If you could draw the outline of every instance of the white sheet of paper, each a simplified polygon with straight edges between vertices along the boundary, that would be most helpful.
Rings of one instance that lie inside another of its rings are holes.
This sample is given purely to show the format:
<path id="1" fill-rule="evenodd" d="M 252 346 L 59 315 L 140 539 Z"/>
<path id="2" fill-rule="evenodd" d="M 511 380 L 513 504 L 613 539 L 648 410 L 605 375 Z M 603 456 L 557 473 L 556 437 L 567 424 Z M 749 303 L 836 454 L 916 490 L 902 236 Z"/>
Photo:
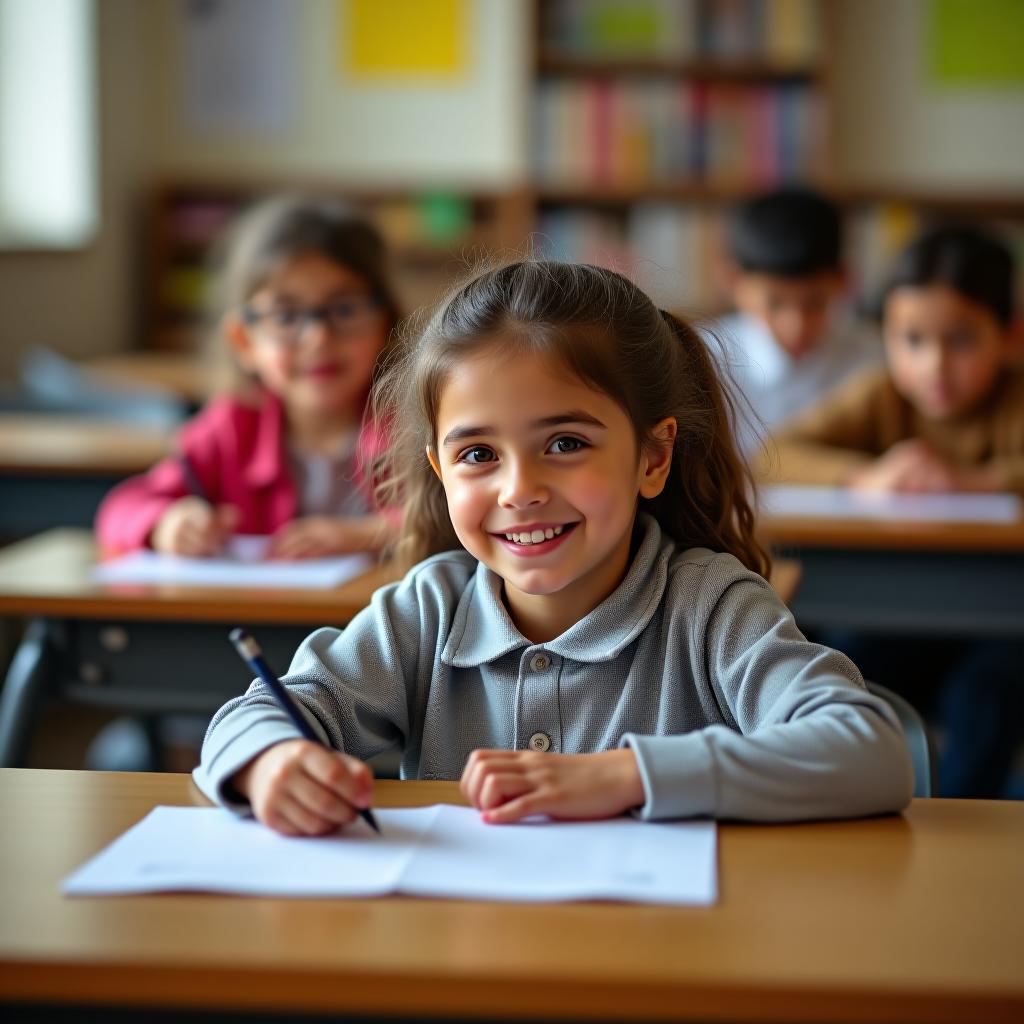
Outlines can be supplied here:
<path id="1" fill-rule="evenodd" d="M 957 522 L 1012 523 L 1024 519 L 1024 506 L 1017 495 L 1002 493 L 976 494 L 897 494 L 857 492 L 846 488 L 781 485 L 762 488 L 760 492 L 760 507 L 767 515 L 925 522 Z"/>
<path id="2" fill-rule="evenodd" d="M 231 538 L 222 556 L 213 558 L 190 558 L 162 555 L 152 551 L 138 551 L 95 566 L 92 575 L 95 580 L 106 583 L 164 583 L 222 587 L 327 588 L 338 585 L 368 570 L 375 563 L 372 556 L 363 554 L 291 561 L 266 559 L 270 538 L 263 536 L 240 535 Z"/>
<path id="3" fill-rule="evenodd" d="M 329 837 L 291 838 L 280 836 L 251 819 L 239 819 L 218 808 L 159 807 L 63 881 L 62 890 L 66 895 L 105 895 L 166 891 L 204 891 L 265 896 L 352 897 L 402 893 L 427 896 L 516 901 L 553 901 L 605 899 L 655 903 L 709 905 L 717 899 L 716 826 L 712 821 L 649 823 L 623 818 L 594 822 L 553 822 L 541 819 L 510 826 L 485 825 L 476 810 L 439 804 L 428 808 L 374 810 L 383 834 L 377 836 L 362 822 Z"/>

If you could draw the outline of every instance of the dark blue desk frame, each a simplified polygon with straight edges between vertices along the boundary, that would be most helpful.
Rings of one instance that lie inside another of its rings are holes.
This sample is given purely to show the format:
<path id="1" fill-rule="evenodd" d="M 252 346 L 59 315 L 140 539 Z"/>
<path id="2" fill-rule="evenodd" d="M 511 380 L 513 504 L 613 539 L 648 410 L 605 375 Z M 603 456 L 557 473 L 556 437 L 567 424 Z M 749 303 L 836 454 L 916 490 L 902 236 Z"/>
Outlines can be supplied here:
<path id="1" fill-rule="evenodd" d="M 791 545 L 778 547 L 777 553 L 798 559 L 802 568 L 801 583 L 791 605 L 798 624 L 805 629 L 853 628 L 885 633 L 911 633 L 920 635 L 1024 638 L 1024 551 L 903 550 L 888 548 L 841 548 L 829 546 Z"/>
<path id="2" fill-rule="evenodd" d="M 227 700 L 244 692 L 252 678 L 227 640 L 228 624 L 214 623 L 77 618 L 38 617 L 30 620 L 10 666 L 0 696 L 0 767 L 24 767 L 31 740 L 45 703 L 55 699 L 142 715 L 186 713 L 210 716 Z M 284 673 L 299 642 L 322 622 L 305 625 L 261 625 L 254 628 L 272 665 Z"/>

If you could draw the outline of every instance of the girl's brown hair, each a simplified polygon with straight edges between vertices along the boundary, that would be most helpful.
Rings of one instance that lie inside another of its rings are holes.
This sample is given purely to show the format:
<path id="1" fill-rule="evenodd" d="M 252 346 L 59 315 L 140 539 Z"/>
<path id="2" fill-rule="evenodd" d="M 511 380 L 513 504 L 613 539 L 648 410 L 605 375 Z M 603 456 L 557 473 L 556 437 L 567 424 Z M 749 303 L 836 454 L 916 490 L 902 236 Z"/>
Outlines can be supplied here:
<path id="1" fill-rule="evenodd" d="M 734 406 L 703 340 L 688 324 L 657 308 L 644 293 L 622 275 L 596 266 L 527 260 L 486 271 L 451 292 L 417 337 L 409 337 L 394 350 L 375 394 L 377 416 L 391 424 L 393 445 L 381 495 L 382 504 L 404 504 L 406 512 L 400 554 L 410 563 L 459 546 L 442 487 L 426 458 L 426 447 L 435 448 L 438 405 L 445 382 L 458 362 L 488 346 L 547 354 L 561 360 L 575 376 L 618 402 L 633 424 L 640 447 L 653 448 L 662 443 L 651 432 L 658 422 L 673 416 L 679 425 L 670 470 L 663 492 L 653 499 L 639 498 L 639 508 L 655 516 L 664 532 L 685 546 L 703 546 L 735 555 L 748 568 L 766 575 L 770 559 L 755 538 L 751 477 L 733 442 Z"/>
<path id="2" fill-rule="evenodd" d="M 401 314 L 401 308 L 391 283 L 386 245 L 375 227 L 350 206 L 335 198 L 297 195 L 278 195 L 259 201 L 244 211 L 221 240 L 214 254 L 218 285 L 212 297 L 217 321 L 226 312 L 238 312 L 276 273 L 293 260 L 309 254 L 321 255 L 362 278 L 384 311 L 387 340 L 384 351 L 388 350 Z"/>

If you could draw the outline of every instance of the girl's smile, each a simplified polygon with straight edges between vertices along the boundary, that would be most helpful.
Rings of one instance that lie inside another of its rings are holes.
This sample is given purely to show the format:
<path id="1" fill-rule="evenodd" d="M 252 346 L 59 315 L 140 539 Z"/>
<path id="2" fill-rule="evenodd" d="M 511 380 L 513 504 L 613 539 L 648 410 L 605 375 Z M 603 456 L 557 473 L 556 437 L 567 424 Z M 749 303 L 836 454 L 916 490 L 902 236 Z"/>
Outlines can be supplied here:
<path id="1" fill-rule="evenodd" d="M 513 554 L 520 557 L 537 557 L 555 550 L 567 540 L 576 523 L 555 525 L 547 524 L 531 524 L 512 528 L 495 534 L 499 539 L 503 538 Z"/>

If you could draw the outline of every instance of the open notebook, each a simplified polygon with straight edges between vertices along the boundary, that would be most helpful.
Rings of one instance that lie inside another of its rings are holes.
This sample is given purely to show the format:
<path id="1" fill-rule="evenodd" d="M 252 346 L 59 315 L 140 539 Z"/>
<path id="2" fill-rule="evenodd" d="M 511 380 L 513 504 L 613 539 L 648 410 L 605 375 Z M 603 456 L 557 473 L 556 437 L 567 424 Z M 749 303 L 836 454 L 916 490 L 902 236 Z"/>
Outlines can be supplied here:
<path id="1" fill-rule="evenodd" d="M 332 836 L 295 839 L 279 835 L 251 819 L 240 819 L 221 809 L 160 806 L 62 882 L 63 893 L 76 896 L 193 890 L 248 895 L 303 897 L 362 897 L 401 893 L 421 896 L 516 901 L 557 901 L 603 899 L 672 904 L 713 904 L 717 898 L 716 827 L 713 821 L 650 823 L 623 817 L 603 821 L 559 822 L 537 819 L 514 825 L 486 825 L 475 810 L 446 805 L 412 809 L 374 809 L 382 834 L 376 835 L 361 821 Z"/>
<path id="2" fill-rule="evenodd" d="M 271 538 L 264 536 L 239 535 L 231 538 L 222 556 L 211 558 L 191 558 L 163 555 L 148 550 L 135 552 L 95 565 L 92 578 L 103 583 L 163 583 L 220 587 L 273 588 L 329 588 L 340 584 L 368 570 L 374 563 L 373 556 L 363 553 L 345 556 L 290 561 L 266 559 Z"/>

